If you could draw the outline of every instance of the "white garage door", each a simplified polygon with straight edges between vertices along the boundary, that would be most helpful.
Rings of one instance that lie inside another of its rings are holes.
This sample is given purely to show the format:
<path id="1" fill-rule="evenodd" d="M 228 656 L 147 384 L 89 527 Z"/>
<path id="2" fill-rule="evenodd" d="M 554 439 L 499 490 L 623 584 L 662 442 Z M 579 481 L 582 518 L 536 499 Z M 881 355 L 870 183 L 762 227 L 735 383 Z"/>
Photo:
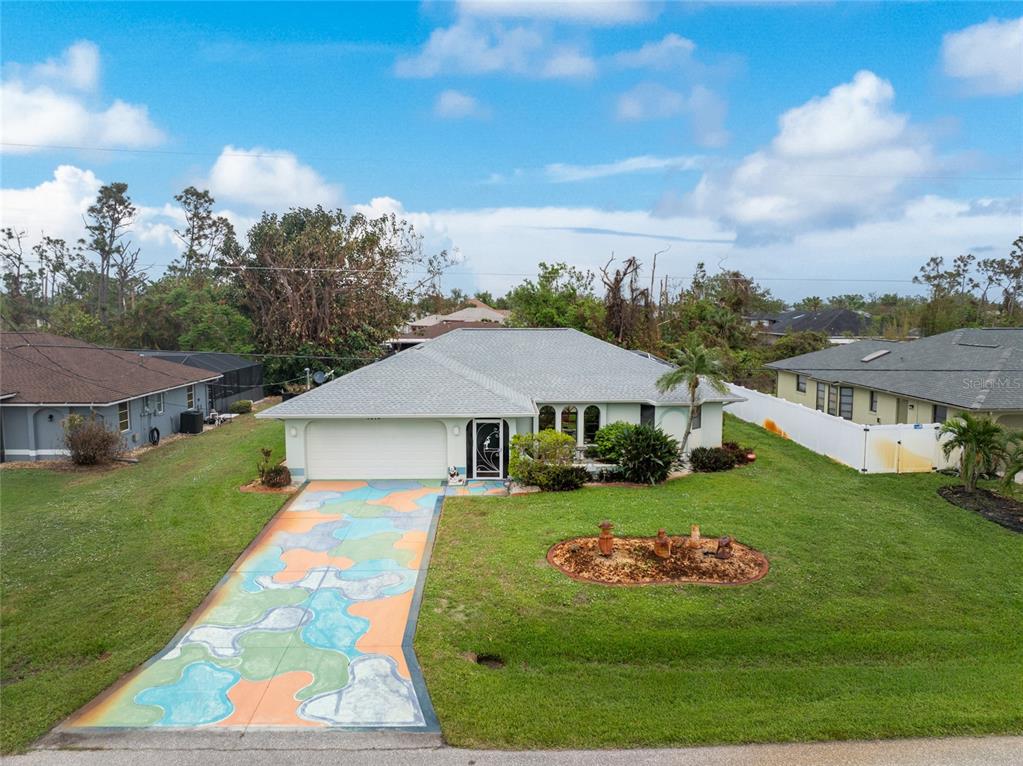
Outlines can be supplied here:
<path id="1" fill-rule="evenodd" d="M 309 479 L 445 478 L 447 472 L 446 457 L 446 430 L 442 422 L 422 420 L 338 420 L 313 422 L 307 427 L 306 442 L 307 471 Z"/>

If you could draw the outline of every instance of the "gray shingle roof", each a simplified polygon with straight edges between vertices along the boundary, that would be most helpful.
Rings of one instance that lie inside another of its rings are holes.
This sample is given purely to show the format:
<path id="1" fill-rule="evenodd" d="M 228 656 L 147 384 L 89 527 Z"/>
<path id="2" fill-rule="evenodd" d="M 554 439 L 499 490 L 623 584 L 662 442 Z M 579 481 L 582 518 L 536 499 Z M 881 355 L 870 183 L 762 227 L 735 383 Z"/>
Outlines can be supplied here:
<path id="1" fill-rule="evenodd" d="M 870 323 L 869 315 L 849 309 L 825 309 L 820 311 L 800 310 L 793 310 L 765 316 L 772 323 L 762 331 L 771 334 L 784 334 L 790 332 L 823 332 L 832 337 L 845 335 L 860 336 L 868 334 Z"/>
<path id="2" fill-rule="evenodd" d="M 846 383 L 973 410 L 1023 410 L 1023 328 L 967 328 L 908 342 L 865 340 L 802 355 L 768 364 L 771 368 L 796 372 L 825 381 Z M 861 361 L 874 351 L 890 351 L 868 362 Z"/>
<path id="3" fill-rule="evenodd" d="M 671 367 L 667 363 L 626 350 L 572 329 L 459 329 L 360 369 L 261 413 L 259 417 L 280 418 L 325 417 L 473 416 L 533 416 L 538 403 L 635 402 L 659 404 L 689 404 L 688 394 L 681 389 L 661 395 L 655 381 Z M 702 383 L 702 401 L 733 401 L 737 400 Z"/>

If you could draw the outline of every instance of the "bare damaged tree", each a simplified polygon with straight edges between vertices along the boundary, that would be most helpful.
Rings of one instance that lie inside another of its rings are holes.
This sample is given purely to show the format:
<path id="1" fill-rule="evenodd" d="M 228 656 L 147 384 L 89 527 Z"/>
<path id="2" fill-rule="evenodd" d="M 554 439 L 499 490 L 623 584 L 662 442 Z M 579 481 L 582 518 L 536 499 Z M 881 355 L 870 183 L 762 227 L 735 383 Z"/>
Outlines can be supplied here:
<path id="1" fill-rule="evenodd" d="M 213 215 L 214 199 L 208 190 L 200 191 L 192 185 L 173 198 L 182 206 L 185 217 L 185 225 L 174 232 L 184 247 L 180 262 L 175 262 L 174 269 L 187 277 L 194 277 L 202 282 L 220 260 L 225 250 L 234 242 L 235 234 L 233 226 L 225 217 Z"/>
<path id="2" fill-rule="evenodd" d="M 116 182 L 101 187 L 95 203 L 88 208 L 85 221 L 88 238 L 80 241 L 80 247 L 96 256 L 97 262 L 94 266 L 97 276 L 96 305 L 97 317 L 106 325 L 109 311 L 109 288 L 111 271 L 115 266 L 115 260 L 123 267 L 132 260 L 130 255 L 131 245 L 125 237 L 135 218 L 136 208 L 127 195 L 127 183 Z M 134 257 L 137 263 L 137 250 Z"/>
<path id="3" fill-rule="evenodd" d="M 641 264 L 635 257 L 626 260 L 619 269 L 609 272 L 613 258 L 600 270 L 605 288 L 605 320 L 607 328 L 617 344 L 627 347 L 656 350 L 658 335 L 656 308 L 652 299 L 651 290 L 640 286 L 639 280 Z"/>

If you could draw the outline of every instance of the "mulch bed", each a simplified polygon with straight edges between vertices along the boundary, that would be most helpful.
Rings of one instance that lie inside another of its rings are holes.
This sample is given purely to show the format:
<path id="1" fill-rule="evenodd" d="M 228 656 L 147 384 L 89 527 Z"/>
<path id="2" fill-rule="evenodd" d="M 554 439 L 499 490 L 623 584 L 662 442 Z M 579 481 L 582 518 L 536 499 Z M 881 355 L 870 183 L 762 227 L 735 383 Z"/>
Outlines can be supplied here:
<path id="1" fill-rule="evenodd" d="M 672 536 L 672 553 L 668 559 L 662 560 L 654 554 L 652 537 L 616 537 L 612 555 L 608 558 L 600 554 L 596 537 L 576 538 L 560 542 L 551 547 L 547 555 L 548 562 L 574 579 L 611 585 L 685 584 L 738 585 L 750 583 L 763 578 L 768 572 L 769 562 L 761 552 L 733 540 L 733 557 L 729 559 L 716 559 L 713 554 L 717 547 L 717 538 L 701 538 L 699 548 L 689 548 L 684 545 L 688 537 Z"/>
<path id="2" fill-rule="evenodd" d="M 299 487 L 292 485 L 276 488 L 266 487 L 259 483 L 258 479 L 238 488 L 240 492 L 247 493 L 280 494 L 291 494 L 297 491 Z"/>
<path id="3" fill-rule="evenodd" d="M 975 512 L 991 521 L 1016 532 L 1023 533 L 1023 503 L 982 488 L 970 492 L 962 485 L 951 485 L 938 488 L 938 493 L 947 501 L 961 508 Z"/>

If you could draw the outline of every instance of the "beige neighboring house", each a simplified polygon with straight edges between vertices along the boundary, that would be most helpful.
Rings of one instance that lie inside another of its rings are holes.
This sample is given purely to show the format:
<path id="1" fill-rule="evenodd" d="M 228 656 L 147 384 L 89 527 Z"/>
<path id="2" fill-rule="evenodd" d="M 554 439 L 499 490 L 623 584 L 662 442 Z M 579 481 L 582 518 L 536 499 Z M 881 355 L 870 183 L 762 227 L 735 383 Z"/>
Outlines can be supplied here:
<path id="1" fill-rule="evenodd" d="M 411 322 L 395 337 L 388 340 L 385 345 L 395 352 L 416 346 L 441 336 L 456 329 L 483 328 L 505 325 L 511 312 L 506 310 L 495 309 L 479 300 L 471 299 L 468 306 L 448 314 L 431 314 Z"/>
<path id="2" fill-rule="evenodd" d="M 776 396 L 862 424 L 940 423 L 964 411 L 987 415 L 1009 428 L 1023 430 L 1023 328 L 965 328 L 913 341 L 863 340 L 767 364 L 777 372 Z"/>

